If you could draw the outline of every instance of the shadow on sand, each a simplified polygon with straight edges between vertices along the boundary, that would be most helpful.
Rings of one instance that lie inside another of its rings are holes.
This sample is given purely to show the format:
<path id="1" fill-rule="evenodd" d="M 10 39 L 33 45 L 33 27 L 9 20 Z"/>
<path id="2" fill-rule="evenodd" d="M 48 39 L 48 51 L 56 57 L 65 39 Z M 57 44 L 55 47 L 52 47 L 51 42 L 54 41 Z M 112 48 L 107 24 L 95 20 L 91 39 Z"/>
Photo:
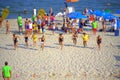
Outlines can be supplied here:
<path id="1" fill-rule="evenodd" d="M 25 44 L 19 44 L 18 47 L 19 48 L 32 50 L 38 50 L 33 48 L 28 47 L 28 49 Z M 12 46 L 13 47 L 13 45 L 12 44 L 8 44 L 5 46 Z M 11 48 L 10 49 L 10 50 L 14 50 L 14 48 Z M 10 48 L 7 49 L 5 50 L 7 50 Z"/>
<path id="2" fill-rule="evenodd" d="M 120 61 L 120 56 L 114 55 L 115 59 L 118 61 Z"/>
<path id="3" fill-rule="evenodd" d="M 117 61 L 120 61 L 120 56 L 114 55 L 116 56 L 114 56 Z M 114 66 L 119 67 L 120 67 L 120 64 L 117 64 Z"/>
<path id="4" fill-rule="evenodd" d="M 120 45 L 118 45 L 117 46 L 120 50 Z"/>
<path id="5" fill-rule="evenodd" d="M 0 46 L 1 49 L 10 50 L 14 50 L 14 48 L 9 48 Z"/>
<path id="6" fill-rule="evenodd" d="M 57 48 L 57 46 L 45 46 L 45 48 Z"/>

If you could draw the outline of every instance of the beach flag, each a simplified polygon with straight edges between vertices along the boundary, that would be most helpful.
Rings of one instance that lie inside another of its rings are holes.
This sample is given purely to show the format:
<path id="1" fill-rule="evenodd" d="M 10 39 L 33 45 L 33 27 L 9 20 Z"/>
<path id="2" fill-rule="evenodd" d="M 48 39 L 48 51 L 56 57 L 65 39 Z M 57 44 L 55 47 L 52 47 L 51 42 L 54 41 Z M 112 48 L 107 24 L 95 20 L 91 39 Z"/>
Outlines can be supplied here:
<path id="1" fill-rule="evenodd" d="M 2 17 L 3 21 L 9 14 L 9 12 L 8 8 L 4 8 L 2 11 Z"/>

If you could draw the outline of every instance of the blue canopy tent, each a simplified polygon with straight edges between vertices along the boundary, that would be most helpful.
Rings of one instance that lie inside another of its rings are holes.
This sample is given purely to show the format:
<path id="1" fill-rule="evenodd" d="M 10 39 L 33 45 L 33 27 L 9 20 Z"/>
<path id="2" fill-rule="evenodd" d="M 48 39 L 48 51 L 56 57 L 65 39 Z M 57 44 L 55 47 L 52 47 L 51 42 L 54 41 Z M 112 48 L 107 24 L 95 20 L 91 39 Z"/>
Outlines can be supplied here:
<path id="1" fill-rule="evenodd" d="M 109 19 L 110 20 L 114 18 L 118 18 L 119 17 L 112 15 L 114 14 L 103 12 L 105 11 L 95 10 L 94 12 L 90 12 L 91 14 L 95 14 L 94 15 L 103 17 L 105 19 Z"/>
<path id="2" fill-rule="evenodd" d="M 117 19 L 117 28 L 119 28 L 120 30 L 120 20 Z"/>
<path id="3" fill-rule="evenodd" d="M 68 14 L 68 17 L 72 19 L 77 19 L 84 18 L 88 18 L 84 15 L 83 15 L 79 12 L 70 12 L 72 13 Z"/>
<path id="4" fill-rule="evenodd" d="M 120 10 L 115 11 L 118 13 L 116 14 L 120 14 Z"/>
<path id="5" fill-rule="evenodd" d="M 118 19 L 118 17 L 113 15 L 114 14 L 108 14 L 108 13 L 104 15 L 103 16 L 104 19 L 109 19 L 110 20 L 115 18 Z"/>

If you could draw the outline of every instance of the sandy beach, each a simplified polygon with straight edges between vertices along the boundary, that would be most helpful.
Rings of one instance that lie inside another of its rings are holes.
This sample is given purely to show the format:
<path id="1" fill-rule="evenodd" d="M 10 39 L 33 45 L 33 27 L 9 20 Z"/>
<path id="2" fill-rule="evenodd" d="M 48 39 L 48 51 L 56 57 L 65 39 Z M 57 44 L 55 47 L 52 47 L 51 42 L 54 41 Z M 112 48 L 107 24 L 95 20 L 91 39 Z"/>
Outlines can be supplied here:
<path id="1" fill-rule="evenodd" d="M 88 42 L 88 46 L 85 48 L 83 47 L 82 38 L 82 34 L 78 34 L 78 41 L 76 46 L 73 46 L 72 38 L 72 34 L 63 34 L 64 38 L 64 45 L 63 50 L 60 49 L 58 43 L 58 39 L 59 35 L 57 31 L 53 36 L 52 32 L 47 30 L 45 34 L 46 38 L 45 47 L 43 51 L 42 51 L 40 47 L 40 43 L 39 39 L 37 42 L 37 46 L 33 48 L 33 43 L 31 38 L 29 38 L 29 46 L 30 47 L 26 48 L 24 40 L 24 35 L 19 35 L 21 39 L 18 39 L 18 46 L 17 50 L 14 50 L 13 43 L 12 33 L 16 33 L 18 30 L 17 24 L 17 20 L 15 19 L 8 19 L 10 23 L 10 28 L 11 34 L 5 34 L 6 29 L 5 26 L 5 21 L 3 22 L 3 26 L 0 30 L 0 80 L 3 80 L 2 75 L 2 66 L 4 66 L 4 62 L 7 61 L 12 68 L 12 75 L 11 80 L 120 80 L 120 36 L 114 36 L 114 33 L 109 32 L 103 33 L 105 32 L 99 32 L 95 35 L 90 31 L 86 31 L 90 38 Z M 102 38 L 102 45 L 101 50 L 98 50 L 96 42 L 96 38 L 100 34 Z M 41 34 L 37 34 L 38 38 L 42 36 Z M 55 19 L 59 20 L 59 17 Z M 101 26 L 100 24 L 99 29 Z M 61 26 L 60 24 L 59 27 Z"/>

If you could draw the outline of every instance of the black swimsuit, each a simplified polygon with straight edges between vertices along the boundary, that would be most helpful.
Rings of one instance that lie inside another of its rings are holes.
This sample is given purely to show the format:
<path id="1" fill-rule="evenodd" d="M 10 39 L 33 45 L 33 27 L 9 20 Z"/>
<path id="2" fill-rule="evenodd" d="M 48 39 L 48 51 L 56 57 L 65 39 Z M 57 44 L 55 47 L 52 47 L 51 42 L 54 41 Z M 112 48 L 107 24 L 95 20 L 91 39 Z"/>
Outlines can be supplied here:
<path id="1" fill-rule="evenodd" d="M 60 37 L 59 40 L 59 42 L 63 42 L 63 38 Z"/>
<path id="2" fill-rule="evenodd" d="M 44 42 L 44 39 L 41 39 L 41 42 Z"/>
<path id="3" fill-rule="evenodd" d="M 15 45 L 18 41 L 17 38 L 14 38 L 14 43 Z"/>
<path id="4" fill-rule="evenodd" d="M 101 39 L 98 39 L 97 42 L 97 44 L 100 44 L 101 43 Z"/>
<path id="5" fill-rule="evenodd" d="M 25 42 L 29 41 L 28 40 L 28 37 L 25 37 Z"/>

